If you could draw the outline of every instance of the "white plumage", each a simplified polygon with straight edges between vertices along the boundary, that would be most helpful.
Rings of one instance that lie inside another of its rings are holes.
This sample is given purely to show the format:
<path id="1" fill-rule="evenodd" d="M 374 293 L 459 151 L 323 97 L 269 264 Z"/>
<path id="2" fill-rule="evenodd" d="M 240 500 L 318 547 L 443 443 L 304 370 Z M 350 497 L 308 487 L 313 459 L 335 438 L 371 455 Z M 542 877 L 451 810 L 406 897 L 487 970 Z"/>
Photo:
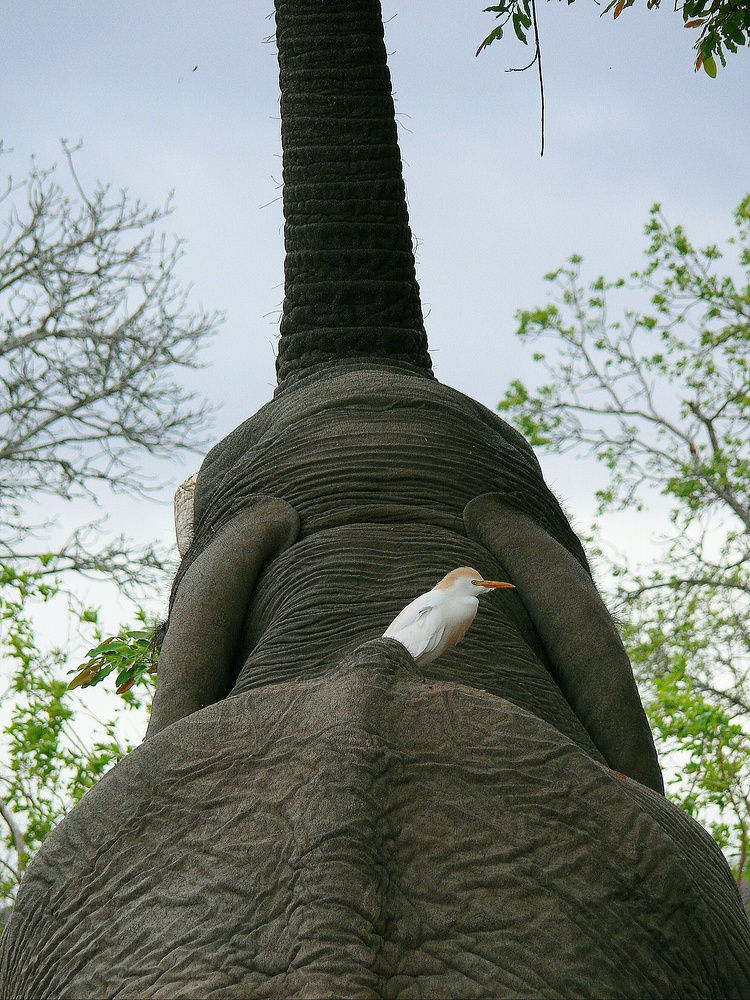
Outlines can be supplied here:
<path id="1" fill-rule="evenodd" d="M 382 636 L 392 638 L 404 645 L 420 667 L 427 664 L 458 643 L 463 637 L 475 618 L 478 608 L 478 596 L 492 589 L 513 588 L 509 582 L 485 581 L 475 569 L 468 567 L 461 567 L 450 572 L 430 591 L 419 596 L 400 612 Z"/>

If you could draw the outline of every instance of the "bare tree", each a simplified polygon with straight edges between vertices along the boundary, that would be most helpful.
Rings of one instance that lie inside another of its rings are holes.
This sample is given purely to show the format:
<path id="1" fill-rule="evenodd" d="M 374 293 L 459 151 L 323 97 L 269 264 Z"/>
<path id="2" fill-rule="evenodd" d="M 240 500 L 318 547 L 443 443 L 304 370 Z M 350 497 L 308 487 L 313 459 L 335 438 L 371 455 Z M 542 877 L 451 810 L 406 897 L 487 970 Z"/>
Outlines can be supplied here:
<path id="1" fill-rule="evenodd" d="M 83 189 L 73 163 L 74 148 L 62 141 L 71 192 L 58 179 L 58 168 L 41 169 L 33 159 L 29 177 L 16 185 L 10 178 L 0 197 L 0 204 L 11 206 L 0 231 L 0 558 L 19 564 L 42 558 L 48 572 L 99 571 L 124 584 L 161 562 L 153 547 L 140 553 L 135 567 L 132 548 L 121 538 L 105 538 L 98 524 L 87 524 L 50 554 L 39 539 L 48 522 L 28 528 L 30 502 L 52 496 L 96 499 L 101 485 L 139 495 L 158 484 L 146 482 L 137 462 L 145 454 L 171 458 L 177 449 L 196 449 L 202 442 L 208 418 L 206 405 L 176 382 L 177 370 L 198 367 L 197 352 L 222 319 L 219 314 L 188 308 L 188 292 L 175 277 L 184 244 L 160 234 L 160 225 L 171 212 L 171 195 L 163 207 L 151 210 L 123 190 L 116 195 L 100 184 L 89 196 Z"/>

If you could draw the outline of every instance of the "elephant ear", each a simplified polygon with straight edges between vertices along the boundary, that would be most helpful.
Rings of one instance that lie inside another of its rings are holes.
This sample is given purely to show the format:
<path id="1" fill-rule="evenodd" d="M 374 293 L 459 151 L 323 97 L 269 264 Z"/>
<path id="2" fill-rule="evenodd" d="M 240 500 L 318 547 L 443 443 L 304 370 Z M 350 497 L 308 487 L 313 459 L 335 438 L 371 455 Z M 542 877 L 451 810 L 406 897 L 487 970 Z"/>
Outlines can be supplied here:
<path id="1" fill-rule="evenodd" d="M 299 533 L 300 519 L 294 508 L 281 499 L 265 495 L 256 495 L 246 499 L 243 507 L 219 526 L 193 560 L 184 562 L 172 594 L 169 618 L 159 657 L 157 685 L 147 734 L 147 738 L 179 719 L 226 696 L 233 680 L 236 653 L 244 620 L 259 575 L 268 564 L 295 541 Z"/>
<path id="2" fill-rule="evenodd" d="M 504 566 L 534 624 L 548 656 L 557 684 L 610 767 L 663 794 L 663 782 L 651 732 L 642 706 L 628 657 L 612 619 L 605 607 L 589 573 L 572 554 L 529 517 L 504 503 L 501 494 L 489 493 L 473 499 L 464 510 L 464 522 L 468 536 L 485 547 Z"/>

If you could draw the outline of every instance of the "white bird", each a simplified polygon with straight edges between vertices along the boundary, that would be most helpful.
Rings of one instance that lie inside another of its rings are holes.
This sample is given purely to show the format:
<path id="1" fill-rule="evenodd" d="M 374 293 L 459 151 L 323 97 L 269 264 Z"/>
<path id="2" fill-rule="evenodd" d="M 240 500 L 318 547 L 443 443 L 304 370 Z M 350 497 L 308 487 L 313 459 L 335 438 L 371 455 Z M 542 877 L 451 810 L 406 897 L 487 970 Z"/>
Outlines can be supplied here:
<path id="1" fill-rule="evenodd" d="M 478 608 L 478 596 L 492 589 L 513 588 L 513 583 L 482 580 L 480 573 L 469 567 L 461 567 L 450 572 L 438 582 L 432 590 L 419 596 L 401 611 L 385 631 L 382 637 L 394 639 L 406 647 L 420 667 L 429 663 L 445 651 L 454 647 L 463 637 L 475 618 Z"/>

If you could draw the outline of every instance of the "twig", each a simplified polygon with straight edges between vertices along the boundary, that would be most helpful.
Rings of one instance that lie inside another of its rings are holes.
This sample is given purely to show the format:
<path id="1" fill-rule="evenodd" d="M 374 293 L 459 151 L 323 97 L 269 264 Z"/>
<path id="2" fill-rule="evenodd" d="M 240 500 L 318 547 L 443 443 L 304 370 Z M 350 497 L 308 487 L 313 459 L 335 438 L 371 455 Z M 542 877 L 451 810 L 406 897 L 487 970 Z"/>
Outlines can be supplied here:
<path id="1" fill-rule="evenodd" d="M 541 51 L 537 18 L 535 0 L 531 0 L 531 5 L 532 19 L 535 36 L 535 50 L 534 57 L 525 67 L 511 68 L 505 72 L 523 72 L 527 70 L 536 63 L 538 68 L 539 85 L 540 89 L 541 117 L 541 145 L 540 156 L 543 156 L 545 145 L 545 103 L 543 79 Z"/>

